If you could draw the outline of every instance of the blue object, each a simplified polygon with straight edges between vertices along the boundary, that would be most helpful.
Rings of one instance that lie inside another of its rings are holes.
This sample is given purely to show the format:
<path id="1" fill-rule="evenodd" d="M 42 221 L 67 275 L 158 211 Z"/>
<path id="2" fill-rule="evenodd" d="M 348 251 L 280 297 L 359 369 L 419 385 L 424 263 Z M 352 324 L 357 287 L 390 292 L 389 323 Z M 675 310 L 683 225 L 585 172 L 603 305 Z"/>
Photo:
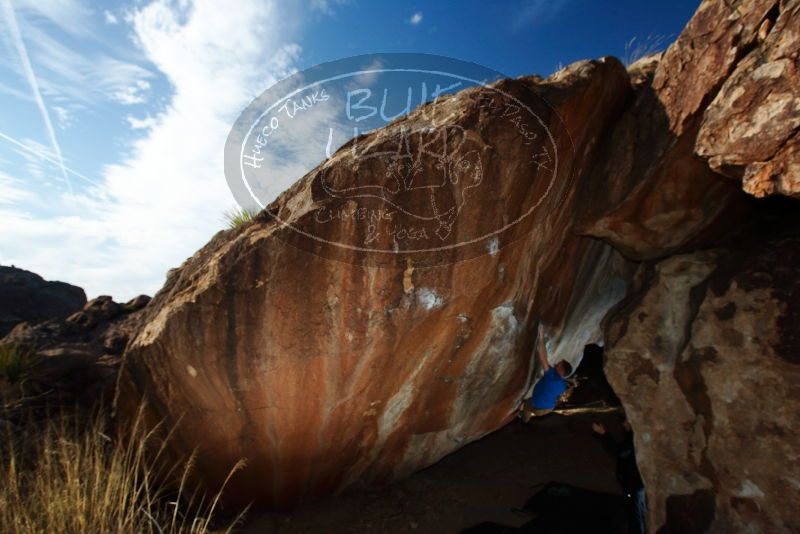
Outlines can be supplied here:
<path id="1" fill-rule="evenodd" d="M 554 409 L 559 398 L 567 388 L 567 383 L 557 372 L 555 368 L 551 367 L 544 374 L 540 380 L 536 384 L 533 391 L 532 396 L 528 402 L 531 407 L 535 409 Z"/>

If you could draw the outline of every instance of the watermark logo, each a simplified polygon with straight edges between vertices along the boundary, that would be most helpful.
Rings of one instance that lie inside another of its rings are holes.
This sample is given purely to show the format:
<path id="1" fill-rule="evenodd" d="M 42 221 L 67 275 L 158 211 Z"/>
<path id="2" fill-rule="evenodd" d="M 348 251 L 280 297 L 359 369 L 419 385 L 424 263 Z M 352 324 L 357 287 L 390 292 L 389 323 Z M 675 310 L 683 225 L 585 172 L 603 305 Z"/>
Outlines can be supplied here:
<path id="1" fill-rule="evenodd" d="M 274 234 L 295 246 L 329 258 L 371 265 L 396 264 L 399 258 L 412 258 L 415 264 L 436 265 L 493 253 L 535 228 L 543 210 L 558 204 L 569 173 L 561 163 L 564 151 L 572 150 L 557 114 L 529 83 L 511 80 L 485 67 L 439 56 L 415 54 L 384 54 L 349 58 L 316 66 L 298 73 L 266 90 L 238 117 L 225 146 L 225 173 L 234 197 L 243 208 L 254 211 L 266 210 L 280 228 Z"/>

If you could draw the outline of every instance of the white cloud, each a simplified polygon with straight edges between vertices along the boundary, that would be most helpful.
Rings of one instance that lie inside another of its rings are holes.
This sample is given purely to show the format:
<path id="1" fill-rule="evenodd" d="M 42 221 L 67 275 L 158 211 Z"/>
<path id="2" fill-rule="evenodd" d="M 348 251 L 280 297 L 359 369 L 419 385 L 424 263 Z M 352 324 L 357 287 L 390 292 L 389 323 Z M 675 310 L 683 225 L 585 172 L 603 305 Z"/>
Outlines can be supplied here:
<path id="1" fill-rule="evenodd" d="M 146 102 L 146 94 L 150 88 L 149 82 L 142 80 L 136 80 L 133 84 L 116 90 L 109 95 L 110 98 L 118 103 L 125 105 L 129 105 L 138 104 Z"/>
<path id="2" fill-rule="evenodd" d="M 91 22 L 92 10 L 79 0 L 14 0 L 15 7 L 25 16 L 45 19 L 68 33 L 75 35 L 91 35 Z"/>
<path id="3" fill-rule="evenodd" d="M 103 12 L 105 22 L 110 25 L 114 25 L 118 24 L 119 21 L 117 17 L 111 12 L 107 10 Z"/>
<path id="4" fill-rule="evenodd" d="M 345 4 L 350 0 L 310 0 L 310 4 L 313 9 L 327 15 L 332 15 L 334 12 L 334 6 L 340 6 Z"/>
<path id="5" fill-rule="evenodd" d="M 20 180 L 2 172 L 0 172 L 0 205 L 12 205 L 19 202 L 29 202 L 34 199 L 32 194 L 24 189 L 24 184 L 22 184 Z"/>
<path id="6" fill-rule="evenodd" d="M 167 270 L 178 265 L 220 229 L 220 215 L 233 202 L 223 174 L 223 147 L 229 130 L 238 114 L 255 95 L 288 73 L 300 48 L 280 41 L 280 16 L 274 4 L 251 0 L 238 3 L 236 10 L 231 10 L 223 3 L 199 2 L 192 7 L 180 7 L 164 0 L 158 0 L 135 12 L 133 22 L 136 38 L 146 56 L 167 78 L 173 86 L 174 93 L 170 104 L 143 138 L 135 143 L 130 159 L 106 169 L 106 190 L 116 203 L 103 222 L 115 244 L 115 252 L 122 261 L 109 268 L 114 287 L 127 287 L 126 297 L 142 291 L 152 292 L 159 287 Z M 148 272 L 148 281 L 134 290 L 127 280 L 133 272 Z"/>
<path id="7" fill-rule="evenodd" d="M 412 25 L 417 25 L 421 23 L 423 19 L 423 14 L 420 12 L 416 12 L 410 17 L 409 22 Z"/>
<path id="8" fill-rule="evenodd" d="M 85 105 L 93 105 L 102 100 L 124 103 L 126 96 L 133 95 L 143 98 L 143 91 L 150 87 L 148 81 L 154 74 L 140 65 L 114 58 L 102 52 L 80 53 L 56 39 L 45 30 L 22 20 L 23 29 L 30 46 L 31 61 L 36 64 L 39 81 L 43 94 L 79 102 Z"/>
<path id="9" fill-rule="evenodd" d="M 22 101 L 35 102 L 29 90 L 24 92 L 22 89 L 5 84 L 0 81 L 0 92 L 4 93 Z"/>
<path id="10" fill-rule="evenodd" d="M 72 104 L 79 103 L 87 107 L 102 101 L 123 102 L 143 100 L 142 84 L 153 78 L 153 73 L 134 62 L 142 58 L 132 50 L 125 50 L 100 39 L 92 25 L 92 11 L 80 0 L 3 0 L 4 12 L 15 12 L 19 31 L 26 47 L 30 62 L 34 65 L 38 84 L 45 99 L 69 100 Z M 0 65 L 8 68 L 22 79 L 27 77 L 23 64 L 18 61 L 18 45 L 9 17 L 0 17 Z M 0 91 L 20 99 L 36 101 L 5 81 L 0 86 Z M 53 25 L 71 35 L 65 40 L 60 32 L 53 32 Z M 104 16 L 108 19 L 112 13 L 106 12 Z"/>
<path id="11" fill-rule="evenodd" d="M 39 218 L 0 208 L 0 227 L 14 227 L 14 232 L 0 232 L 0 263 L 15 263 L 52 279 L 60 279 L 83 286 L 89 295 L 110 294 L 122 300 L 143 292 L 152 293 L 159 289 L 168 269 L 179 265 L 222 227 L 220 216 L 233 202 L 223 174 L 223 149 L 227 134 L 239 112 L 265 88 L 290 73 L 300 47 L 288 42 L 275 3 L 256 0 L 241 0 L 234 11 L 223 2 L 198 1 L 194 4 L 156 0 L 134 10 L 129 17 L 139 47 L 147 60 L 164 75 L 172 87 L 171 99 L 162 112 L 152 119 L 128 119 L 131 125 L 146 126 L 145 135 L 132 143 L 127 159 L 104 168 L 105 184 L 92 195 L 64 197 L 64 204 L 71 207 L 48 218 Z"/>
<path id="12" fill-rule="evenodd" d="M 50 185 L 60 184 L 62 189 L 69 187 L 60 171 L 60 167 L 51 148 L 31 139 L 24 139 L 20 142 L 27 149 L 20 149 L 20 147 L 11 147 L 11 151 L 17 155 L 20 167 L 26 170 L 26 176 L 32 179 L 39 184 Z"/>
<path id="13" fill-rule="evenodd" d="M 61 106 L 56 106 L 51 107 L 56 116 L 57 121 L 59 126 L 62 130 L 68 128 L 72 123 L 72 115 L 70 111 L 65 108 Z"/>
<path id="14" fill-rule="evenodd" d="M 0 264 L 13 264 L 36 272 L 48 279 L 62 280 L 84 286 L 92 297 L 106 292 L 118 282 L 112 274 L 112 269 L 118 265 L 119 257 L 107 247 L 108 234 L 101 224 L 89 224 L 87 220 L 77 215 L 65 215 L 46 218 L 29 213 L 0 209 L 0 225 L 4 228 L 14 228 L 13 237 L 0 233 Z M 130 286 L 124 289 L 134 293 L 136 285 L 145 285 L 146 277 L 132 269 L 128 274 Z M 19 242 L 25 242 L 25 255 L 15 254 Z"/>
<path id="15" fill-rule="evenodd" d="M 525 27 L 542 23 L 552 19 L 566 4 L 568 0 L 525 0 L 522 4 L 519 10 L 515 10 L 512 16 L 511 27 L 513 31 L 519 31 Z"/>
<path id="16" fill-rule="evenodd" d="M 152 116 L 148 115 L 144 118 L 141 119 L 128 114 L 125 118 L 131 129 L 136 130 L 148 130 L 154 128 L 158 124 L 158 120 Z"/>

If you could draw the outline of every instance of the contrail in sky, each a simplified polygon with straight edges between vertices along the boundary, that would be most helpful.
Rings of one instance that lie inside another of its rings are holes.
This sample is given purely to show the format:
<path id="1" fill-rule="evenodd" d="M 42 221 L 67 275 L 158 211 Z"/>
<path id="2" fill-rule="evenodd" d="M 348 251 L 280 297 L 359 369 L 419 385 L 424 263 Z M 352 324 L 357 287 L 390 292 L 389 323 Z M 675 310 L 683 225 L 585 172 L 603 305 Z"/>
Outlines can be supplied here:
<path id="1" fill-rule="evenodd" d="M 64 165 L 60 146 L 57 141 L 54 129 L 47 109 L 42 98 L 37 79 L 30 62 L 29 56 L 18 25 L 15 13 L 11 0 L 0 0 L 2 3 L 4 15 L 10 30 L 10 35 L 19 55 L 21 63 L 35 100 L 40 112 L 46 128 L 52 148 L 56 156 L 58 166 L 60 167 L 64 179 L 68 185 L 70 192 L 72 192 L 72 183 L 68 176 L 67 168 Z"/>
<path id="2" fill-rule="evenodd" d="M 32 154 L 44 160 L 59 166 L 59 162 L 50 156 L 41 152 L 38 150 L 24 143 L 19 140 L 0 132 L 0 139 L 7 141 Z M 94 185 L 100 186 L 99 183 L 76 171 L 65 165 L 62 166 L 68 173 L 80 178 Z"/>

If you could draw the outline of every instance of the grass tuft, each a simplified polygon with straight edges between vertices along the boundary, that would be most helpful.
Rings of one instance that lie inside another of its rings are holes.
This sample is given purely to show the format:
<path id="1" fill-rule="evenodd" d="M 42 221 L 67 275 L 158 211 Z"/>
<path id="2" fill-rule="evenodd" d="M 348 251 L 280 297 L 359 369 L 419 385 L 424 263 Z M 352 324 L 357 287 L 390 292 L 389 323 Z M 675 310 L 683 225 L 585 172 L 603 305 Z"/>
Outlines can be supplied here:
<path id="1" fill-rule="evenodd" d="M 8 382 L 12 384 L 17 383 L 25 377 L 38 360 L 37 355 L 32 351 L 18 345 L 10 344 L 0 345 L 0 377 L 5 377 Z"/>
<path id="2" fill-rule="evenodd" d="M 629 67 L 638 60 L 662 51 L 670 44 L 671 36 L 667 35 L 649 34 L 646 38 L 637 40 L 635 36 L 625 43 L 623 58 L 623 64 L 627 67 Z"/>
<path id="3" fill-rule="evenodd" d="M 0 532 L 11 534 L 43 533 L 58 534 L 93 532 L 133 532 L 146 534 L 230 532 L 242 516 L 244 511 L 226 527 L 212 526 L 212 520 L 218 504 L 219 495 L 207 498 L 197 492 L 189 493 L 186 489 L 194 459 L 190 458 L 182 467 L 175 467 L 180 482 L 177 488 L 168 487 L 161 482 L 174 476 L 175 472 L 165 472 L 157 466 L 159 456 L 163 454 L 165 440 L 158 438 L 158 429 L 146 431 L 141 413 L 130 429 L 130 437 L 123 441 L 110 437 L 108 418 L 100 413 L 89 421 L 74 415 L 63 414 L 40 421 L 32 418 L 14 425 L 4 422 L 5 443 L 0 445 Z M 235 467 L 229 476 L 241 468 L 243 464 Z"/>
<path id="4" fill-rule="evenodd" d="M 257 214 L 255 211 L 247 208 L 236 207 L 231 209 L 224 213 L 223 218 L 229 230 L 230 229 L 234 229 L 252 220 Z"/>

